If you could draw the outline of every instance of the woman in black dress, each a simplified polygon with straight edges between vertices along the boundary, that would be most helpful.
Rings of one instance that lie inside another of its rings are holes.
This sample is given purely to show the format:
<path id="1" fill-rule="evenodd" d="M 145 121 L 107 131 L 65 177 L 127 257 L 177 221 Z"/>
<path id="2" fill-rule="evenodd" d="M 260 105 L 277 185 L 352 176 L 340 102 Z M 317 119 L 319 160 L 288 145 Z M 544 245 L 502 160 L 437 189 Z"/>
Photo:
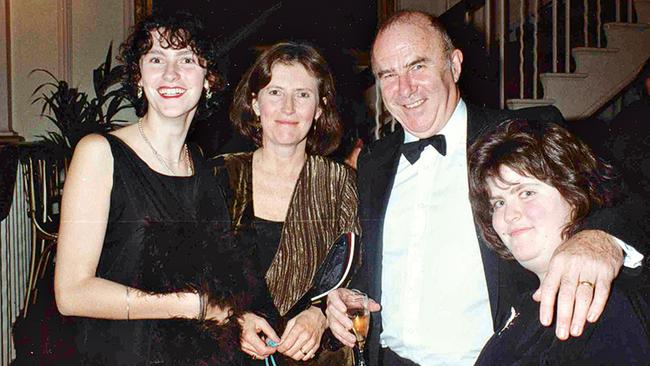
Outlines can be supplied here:
<path id="1" fill-rule="evenodd" d="M 508 122 L 473 145 L 470 154 L 470 193 L 476 219 L 486 240 L 492 248 L 505 258 L 515 259 L 525 268 L 533 272 L 540 280 L 545 276 L 552 253 L 565 239 L 580 229 L 583 220 L 594 210 L 612 203 L 611 168 L 597 159 L 585 144 L 578 140 L 563 128 L 553 124 L 521 121 Z M 650 341 L 648 331 L 648 305 L 641 295 L 642 280 L 638 278 L 627 278 L 624 272 L 614 284 L 606 307 L 598 322 L 587 325 L 582 336 L 563 341 L 556 338 L 553 327 L 544 327 L 538 320 L 539 304 L 533 301 L 531 294 L 524 294 L 511 309 L 512 316 L 487 343 L 477 361 L 478 365 L 646 365 L 650 360 Z M 587 281 L 578 281 L 578 291 L 594 293 L 594 284 Z"/>
<path id="2" fill-rule="evenodd" d="M 211 349 L 210 339 L 220 336 L 208 333 L 204 339 L 185 333 L 194 323 L 168 319 L 196 319 L 206 326 L 226 322 L 231 316 L 231 304 L 224 298 L 213 297 L 216 272 L 206 273 L 206 268 L 218 267 L 209 261 L 215 254 L 210 240 L 195 233 L 209 223 L 228 221 L 221 193 L 205 166 L 198 148 L 184 141 L 197 109 L 206 108 L 219 84 L 210 45 L 200 23 L 190 15 L 178 14 L 173 16 L 149 18 L 139 23 L 121 49 L 121 57 L 127 68 L 128 79 L 125 83 L 137 99 L 139 121 L 109 134 L 85 136 L 77 145 L 66 180 L 55 273 L 55 290 L 58 309 L 64 315 L 78 317 L 76 342 L 80 365 L 103 365 L 199 364 L 226 364 Z M 191 344 L 197 349 L 180 349 L 183 344 Z M 235 344 L 239 337 L 234 330 Z"/>

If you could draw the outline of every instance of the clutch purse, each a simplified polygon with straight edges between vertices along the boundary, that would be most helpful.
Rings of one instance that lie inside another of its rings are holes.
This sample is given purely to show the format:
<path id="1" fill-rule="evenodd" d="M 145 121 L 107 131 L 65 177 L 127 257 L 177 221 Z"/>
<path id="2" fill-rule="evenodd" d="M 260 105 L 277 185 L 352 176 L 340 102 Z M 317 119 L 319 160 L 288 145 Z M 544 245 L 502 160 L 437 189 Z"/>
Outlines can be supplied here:
<path id="1" fill-rule="evenodd" d="M 350 274 L 353 265 L 355 254 L 358 250 L 358 235 L 351 232 L 347 232 L 338 237 L 330 249 L 325 258 L 315 273 L 312 287 L 296 304 L 289 313 L 296 314 L 308 307 L 313 303 L 317 302 L 325 297 L 330 292 L 336 289 L 342 285 Z"/>

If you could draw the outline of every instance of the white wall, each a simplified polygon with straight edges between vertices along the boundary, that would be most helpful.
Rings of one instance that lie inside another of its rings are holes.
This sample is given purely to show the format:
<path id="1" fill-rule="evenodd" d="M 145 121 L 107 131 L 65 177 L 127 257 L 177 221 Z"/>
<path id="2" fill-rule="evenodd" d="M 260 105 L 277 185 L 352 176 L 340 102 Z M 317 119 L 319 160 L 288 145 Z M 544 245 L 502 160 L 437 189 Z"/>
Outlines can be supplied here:
<path id="1" fill-rule="evenodd" d="M 43 68 L 49 70 L 58 77 L 66 74 L 66 70 L 62 70 L 61 58 L 68 54 L 71 61 L 70 69 L 71 75 L 69 83 L 92 95 L 92 70 L 103 62 L 109 43 L 113 41 L 115 51 L 124 38 L 125 26 L 125 10 L 133 9 L 128 0 L 10 0 L 11 74 L 12 119 L 14 130 L 28 140 L 33 140 L 36 135 L 43 134 L 48 130 L 55 130 L 54 126 L 40 115 L 40 106 L 30 104 L 33 99 L 31 95 L 35 88 L 41 83 L 49 80 L 47 76 L 41 73 L 29 75 L 34 68 Z M 68 32 L 68 50 L 60 49 L 66 36 L 63 32 Z M 68 25 L 60 29 L 61 16 L 67 17 Z"/>

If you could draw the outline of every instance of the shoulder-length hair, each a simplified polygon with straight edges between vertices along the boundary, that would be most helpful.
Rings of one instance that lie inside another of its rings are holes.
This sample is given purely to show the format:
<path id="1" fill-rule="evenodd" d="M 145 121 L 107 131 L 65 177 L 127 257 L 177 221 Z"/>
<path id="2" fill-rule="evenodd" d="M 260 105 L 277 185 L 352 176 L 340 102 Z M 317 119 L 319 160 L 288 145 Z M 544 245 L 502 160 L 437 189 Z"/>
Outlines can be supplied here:
<path id="1" fill-rule="evenodd" d="M 257 97 L 261 89 L 268 85 L 272 77 L 272 68 L 277 62 L 288 65 L 295 64 L 300 64 L 317 80 L 318 88 L 318 99 L 319 107 L 322 111 L 321 116 L 314 121 L 315 126 L 309 133 L 307 137 L 307 153 L 318 155 L 328 155 L 338 147 L 342 134 L 342 126 L 336 109 L 334 81 L 329 67 L 321 54 L 313 47 L 303 43 L 287 42 L 273 45 L 259 56 L 251 67 L 244 75 L 236 88 L 230 112 L 230 118 L 236 131 L 249 138 L 258 146 L 262 146 L 262 132 L 256 120 L 256 115 L 252 107 L 253 99 Z"/>
<path id="2" fill-rule="evenodd" d="M 216 57 L 216 50 L 202 23 L 196 16 L 184 12 L 180 12 L 172 15 L 166 14 L 149 16 L 136 24 L 127 39 L 120 47 L 119 60 L 124 63 L 126 73 L 123 84 L 130 94 L 131 98 L 135 103 L 136 114 L 141 117 L 146 113 L 148 103 L 145 97 L 137 98 L 138 84 L 141 78 L 140 59 L 149 52 L 153 45 L 152 32 L 157 32 L 161 41 L 161 47 L 165 48 L 180 49 L 189 48 L 198 56 L 199 64 L 207 70 L 207 78 L 211 92 L 219 92 L 223 86 L 217 70 Z M 203 115 L 216 107 L 217 98 L 212 98 L 208 101 L 203 94 L 199 103 L 198 115 Z"/>
<path id="3" fill-rule="evenodd" d="M 610 205 L 612 198 L 607 182 L 613 179 L 611 166 L 598 159 L 587 145 L 560 126 L 552 123 L 515 120 L 505 122 L 492 132 L 485 135 L 471 146 L 469 154 L 469 178 L 470 198 L 475 218 L 489 246 L 504 258 L 513 258 L 492 227 L 492 211 L 487 183 L 488 178 L 500 178 L 500 168 L 505 165 L 521 175 L 533 177 L 557 189 L 572 208 L 571 219 L 562 231 L 562 237 L 566 239 L 578 231 L 583 221 L 594 207 L 600 207 Z"/>

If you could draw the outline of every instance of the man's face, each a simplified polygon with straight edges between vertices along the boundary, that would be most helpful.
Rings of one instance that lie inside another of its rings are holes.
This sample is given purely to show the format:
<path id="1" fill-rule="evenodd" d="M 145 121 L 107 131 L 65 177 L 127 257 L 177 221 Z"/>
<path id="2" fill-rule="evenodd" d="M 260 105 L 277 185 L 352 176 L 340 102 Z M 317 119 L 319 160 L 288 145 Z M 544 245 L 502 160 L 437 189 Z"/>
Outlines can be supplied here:
<path id="1" fill-rule="evenodd" d="M 423 20 L 417 18 L 412 22 L 397 23 L 386 29 L 378 35 L 373 48 L 373 68 L 381 89 L 383 101 L 391 115 L 396 118 L 405 129 L 416 137 L 425 138 L 438 133 L 446 124 L 453 113 L 460 97 L 455 83 L 460 75 L 462 59 L 462 53 L 458 50 L 454 50 L 449 60 L 445 57 L 441 40 L 439 34 Z"/>

